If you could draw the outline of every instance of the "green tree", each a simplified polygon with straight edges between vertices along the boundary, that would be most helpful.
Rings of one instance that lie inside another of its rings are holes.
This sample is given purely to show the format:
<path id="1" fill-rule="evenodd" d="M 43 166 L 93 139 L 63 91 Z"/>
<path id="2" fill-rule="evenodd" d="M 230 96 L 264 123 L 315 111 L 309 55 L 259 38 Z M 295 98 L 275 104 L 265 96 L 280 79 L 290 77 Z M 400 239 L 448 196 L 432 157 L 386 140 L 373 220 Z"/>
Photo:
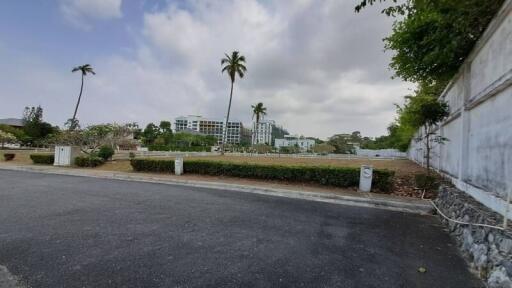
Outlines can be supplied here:
<path id="1" fill-rule="evenodd" d="M 316 144 L 312 149 L 314 153 L 324 154 L 328 154 L 333 152 L 337 149 L 335 147 L 326 143 L 321 143 L 323 144 Z"/>
<path id="2" fill-rule="evenodd" d="M 33 144 L 40 145 L 44 138 L 51 134 L 56 132 L 57 128 L 52 126 L 51 124 L 43 121 L 43 109 L 40 105 L 36 107 L 25 107 L 23 115 L 23 123 L 24 121 L 23 132 L 27 137 L 25 138 L 26 142 L 23 144 Z"/>
<path id="3" fill-rule="evenodd" d="M 354 147 L 351 143 L 350 140 L 352 136 L 351 134 L 335 134 L 328 139 L 327 144 L 331 145 L 331 146 L 335 147 L 335 153 L 346 154 L 353 154 L 354 152 Z"/>
<path id="4" fill-rule="evenodd" d="M 266 115 L 266 112 L 267 108 L 265 107 L 264 106 L 262 102 L 260 102 L 255 105 L 251 105 L 252 110 L 253 114 L 253 119 L 256 118 L 256 122 L 255 131 L 252 132 L 255 133 L 256 139 L 258 138 L 258 125 L 260 121 L 260 118 L 264 118 L 262 117 Z"/>
<path id="5" fill-rule="evenodd" d="M 240 55 L 238 51 L 233 51 L 231 55 L 225 54 L 225 58 L 221 59 L 222 70 L 221 71 L 222 73 L 227 72 L 228 75 L 231 82 L 230 96 L 229 101 L 227 113 L 225 126 L 224 127 L 223 136 L 221 144 L 221 154 L 224 155 L 224 146 L 227 139 L 229 118 L 232 100 L 233 90 L 234 83 L 237 75 L 241 78 L 243 78 L 247 70 L 245 63 L 245 56 Z"/>
<path id="6" fill-rule="evenodd" d="M 12 143 L 16 141 L 17 141 L 17 139 L 13 134 L 0 130 L 0 140 L 1 148 L 3 149 L 5 145 L 5 143 Z"/>
<path id="7" fill-rule="evenodd" d="M 473 47 L 503 3 L 503 0 L 466 0 L 462 1 L 444 0 L 409 0 L 402 4 L 393 4 L 382 11 L 388 15 L 395 16 L 399 14 L 403 16 L 394 23 L 391 35 L 385 39 L 385 48 L 394 52 L 390 66 L 395 71 L 396 75 L 407 81 L 418 82 L 425 82 L 429 84 L 437 83 L 443 86 L 456 74 L 460 66 L 471 51 Z M 374 4 L 377 0 L 363 0 L 356 7 L 357 12 L 366 6 Z M 378 0 L 383 3 L 386 0 Z M 396 0 L 388 1 L 396 3 Z"/>
<path id="8" fill-rule="evenodd" d="M 81 99 L 83 90 L 84 82 L 84 77 L 88 74 L 96 75 L 94 74 L 96 74 L 93 70 L 89 63 L 84 65 L 78 66 L 72 69 L 72 73 L 79 71 L 81 72 L 81 84 L 79 96 L 77 102 L 72 118 L 68 120 L 69 130 L 73 130 L 77 128 L 78 126 L 78 122 L 76 118 L 77 113 L 78 109 Z"/>
<path id="9" fill-rule="evenodd" d="M 154 143 L 154 142 L 160 134 L 159 127 L 152 123 L 149 123 L 143 131 L 142 134 L 143 143 L 146 145 L 150 145 Z"/>

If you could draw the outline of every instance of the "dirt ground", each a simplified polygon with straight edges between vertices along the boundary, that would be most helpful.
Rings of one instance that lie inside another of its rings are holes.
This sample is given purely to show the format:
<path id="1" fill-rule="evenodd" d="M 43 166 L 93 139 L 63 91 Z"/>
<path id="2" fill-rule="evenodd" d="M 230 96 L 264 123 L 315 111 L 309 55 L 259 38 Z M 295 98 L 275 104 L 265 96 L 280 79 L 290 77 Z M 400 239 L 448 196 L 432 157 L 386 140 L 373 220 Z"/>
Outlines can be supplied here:
<path id="1" fill-rule="evenodd" d="M 424 168 L 409 160 L 403 159 L 398 159 L 394 160 L 388 159 L 331 159 L 309 158 L 273 157 L 224 156 L 206 156 L 202 157 L 188 157 L 183 160 L 196 159 L 218 161 L 224 161 L 240 163 L 269 164 L 309 166 L 359 167 L 362 165 L 371 165 L 376 169 L 388 169 L 396 172 L 394 187 L 392 194 L 400 196 L 411 197 L 421 197 L 421 191 L 415 189 L 414 176 L 425 172 Z M 132 168 L 128 160 L 117 160 L 110 161 L 94 169 L 100 170 L 126 172 L 133 172 Z M 8 163 L 24 165 L 32 163 L 28 155 L 37 152 L 33 151 L 7 150 L 0 150 L 0 156 L 5 152 L 11 152 L 16 154 L 16 158 Z M 238 179 L 231 177 L 215 177 L 200 175 L 189 176 L 203 178 L 206 180 L 214 180 L 236 182 L 250 182 L 255 185 L 262 182 L 261 180 L 243 179 Z M 294 183 L 285 183 L 277 181 L 264 181 L 266 185 L 272 185 L 299 186 L 302 188 L 321 188 L 316 185 Z M 425 198 L 431 198 L 436 195 L 427 194 Z M 0 158 L 0 162 L 4 162 L 3 157 Z"/>
<path id="2" fill-rule="evenodd" d="M 241 163 L 270 164 L 308 166 L 324 166 L 347 167 L 359 167 L 362 165 L 371 165 L 376 169 L 386 169 L 395 171 L 395 179 L 394 188 L 392 194 L 395 195 L 409 197 L 421 197 L 422 192 L 415 188 L 414 176 L 426 172 L 424 168 L 409 160 L 405 159 L 395 159 L 397 160 L 385 159 L 374 160 L 366 159 L 330 159 L 308 158 L 274 157 L 255 157 L 233 156 L 207 156 L 203 157 L 188 157 L 184 159 L 185 164 L 187 159 L 195 159 Z M 104 170 L 126 172 L 131 172 L 132 168 L 128 160 L 117 160 L 105 164 L 95 169 Z M 213 180 L 226 180 L 239 182 L 241 180 L 230 177 L 218 177 Z M 289 186 L 290 185 L 304 186 L 305 185 L 294 183 L 284 183 L 277 181 L 273 181 L 274 186 L 280 184 Z M 425 198 L 431 198 L 436 195 L 426 194 Z M 260 180 L 249 180 L 254 184 L 258 182 L 263 182 Z M 212 178 L 211 176 L 206 177 L 202 175 L 199 177 Z M 269 181 L 264 181 L 268 184 Z"/>

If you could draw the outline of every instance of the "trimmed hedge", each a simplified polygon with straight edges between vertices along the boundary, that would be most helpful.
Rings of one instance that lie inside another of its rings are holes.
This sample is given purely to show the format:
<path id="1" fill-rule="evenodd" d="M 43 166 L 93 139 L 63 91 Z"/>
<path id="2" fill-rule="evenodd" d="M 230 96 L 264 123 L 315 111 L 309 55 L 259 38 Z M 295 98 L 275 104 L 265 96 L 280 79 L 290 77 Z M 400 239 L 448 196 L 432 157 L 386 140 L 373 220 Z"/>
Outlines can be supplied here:
<path id="1" fill-rule="evenodd" d="M 162 145 L 154 144 L 148 146 L 148 150 L 151 151 L 169 151 L 190 152 L 210 152 L 212 147 L 208 146 L 180 146 Z"/>
<path id="2" fill-rule="evenodd" d="M 15 153 L 4 153 L 3 156 L 5 161 L 10 161 L 14 159 L 16 155 Z"/>
<path id="3" fill-rule="evenodd" d="M 38 164 L 53 165 L 54 163 L 54 154 L 30 154 L 30 158 L 34 164 Z"/>
<path id="4" fill-rule="evenodd" d="M 135 171 L 144 172 L 165 172 L 174 173 L 174 160 L 168 160 L 146 159 L 132 159 L 131 158 L 130 163 L 132 167 Z"/>
<path id="5" fill-rule="evenodd" d="M 335 167 L 319 166 L 299 166 L 267 165 L 243 163 L 236 163 L 202 160 L 186 160 L 184 163 L 184 172 L 187 173 L 218 176 L 228 176 L 244 178 L 251 178 L 269 180 L 280 180 L 292 182 L 306 182 L 339 187 L 357 187 L 359 183 L 360 168 L 354 168 Z M 174 160 L 136 159 L 131 159 L 131 165 L 135 171 L 154 172 L 174 172 Z M 394 175 L 394 171 L 373 169 L 373 179 L 372 183 L 374 190 L 378 190 L 382 192 L 389 192 L 392 187 L 392 179 Z"/>
<path id="6" fill-rule="evenodd" d="M 96 167 L 101 165 L 105 162 L 104 161 L 102 158 L 95 156 L 79 156 L 75 158 L 75 160 L 74 164 L 79 167 Z"/>

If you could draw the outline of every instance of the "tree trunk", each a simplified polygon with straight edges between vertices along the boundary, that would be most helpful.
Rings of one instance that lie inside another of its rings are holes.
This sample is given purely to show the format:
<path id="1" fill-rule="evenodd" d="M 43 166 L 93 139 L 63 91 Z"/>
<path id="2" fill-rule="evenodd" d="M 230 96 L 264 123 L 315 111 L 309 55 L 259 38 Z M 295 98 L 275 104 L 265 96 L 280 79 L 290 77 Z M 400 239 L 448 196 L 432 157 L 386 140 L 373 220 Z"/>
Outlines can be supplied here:
<path id="1" fill-rule="evenodd" d="M 224 155 L 224 151 L 225 143 L 227 140 L 228 130 L 228 126 L 230 111 L 232 100 L 233 89 L 234 81 L 231 82 L 231 86 L 229 102 L 227 113 L 226 121 L 223 133 L 223 138 L 221 144 L 221 155 Z"/>
<path id="2" fill-rule="evenodd" d="M 84 75 L 82 72 L 81 85 L 80 91 L 78 99 L 74 112 L 72 119 L 71 125 L 70 126 L 70 130 L 74 130 L 75 127 L 74 126 L 75 121 L 78 108 L 80 103 L 83 90 L 84 79 Z"/>
<path id="3" fill-rule="evenodd" d="M 430 175 L 430 150 L 431 150 L 429 138 L 430 134 L 429 130 L 426 125 L 425 127 L 426 139 L 426 161 L 427 171 L 427 175 Z"/>

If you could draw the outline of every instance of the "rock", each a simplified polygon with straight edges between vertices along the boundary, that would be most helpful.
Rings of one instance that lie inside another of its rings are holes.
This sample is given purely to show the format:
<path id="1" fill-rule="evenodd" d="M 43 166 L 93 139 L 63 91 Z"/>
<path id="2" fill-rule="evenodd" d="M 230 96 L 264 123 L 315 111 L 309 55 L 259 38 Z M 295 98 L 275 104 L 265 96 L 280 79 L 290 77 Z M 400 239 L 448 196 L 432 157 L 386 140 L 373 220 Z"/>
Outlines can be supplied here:
<path id="1" fill-rule="evenodd" d="M 509 277 L 512 277 L 512 260 L 504 260 L 499 264 L 504 267 Z"/>
<path id="2" fill-rule="evenodd" d="M 471 252 L 473 255 L 474 262 L 476 267 L 480 270 L 481 270 L 487 266 L 487 259 L 488 259 L 487 255 L 488 249 L 486 245 L 484 244 L 480 244 L 478 245 L 473 245 Z"/>
<path id="3" fill-rule="evenodd" d="M 504 238 L 502 238 L 498 243 L 498 248 L 501 252 L 505 253 L 509 254 L 508 253 L 512 252 L 512 239 Z"/>
<path id="4" fill-rule="evenodd" d="M 491 288 L 508 288 L 512 287 L 512 282 L 510 278 L 508 276 L 504 267 L 498 267 L 491 272 L 487 281 L 488 287 Z"/>

